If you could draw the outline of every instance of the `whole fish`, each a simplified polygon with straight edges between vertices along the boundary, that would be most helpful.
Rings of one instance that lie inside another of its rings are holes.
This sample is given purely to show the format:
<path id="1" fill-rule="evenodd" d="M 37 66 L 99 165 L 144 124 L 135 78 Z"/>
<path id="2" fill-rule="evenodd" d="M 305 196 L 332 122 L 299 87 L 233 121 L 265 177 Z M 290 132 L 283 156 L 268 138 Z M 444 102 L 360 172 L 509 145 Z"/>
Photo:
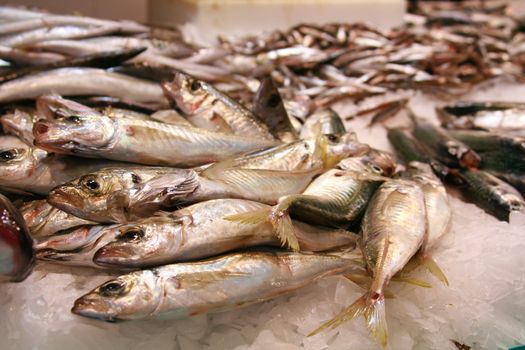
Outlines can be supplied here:
<path id="1" fill-rule="evenodd" d="M 18 211 L 8 199 L 0 194 L 0 213 L 1 217 L 0 224 L 0 282 L 19 282 L 25 279 L 31 271 L 34 264 L 34 254 L 32 246 L 32 241 L 27 228 L 22 217 Z"/>
<path id="2" fill-rule="evenodd" d="M 180 318 L 210 312 L 222 311 L 263 301 L 295 290 L 326 276 L 356 270 L 356 264 L 350 259 L 332 255 L 274 252 L 246 252 L 231 254 L 197 262 L 172 264 L 153 269 L 134 272 L 120 276 L 101 285 L 75 301 L 72 312 L 82 316 L 108 321 L 114 321 L 150 318 Z"/>
<path id="3" fill-rule="evenodd" d="M 173 174 L 184 183 L 190 192 L 194 189 L 191 185 L 195 180 L 196 175 L 193 170 L 169 168 L 165 167 L 153 167 L 130 166 L 124 167 L 104 168 L 94 172 L 83 172 L 82 175 L 66 183 L 51 190 L 48 195 L 48 202 L 55 207 L 80 218 L 93 221 L 110 223 L 115 220 L 108 211 L 107 200 L 116 192 L 125 189 L 129 189 L 136 185 L 144 183 L 154 178 L 168 173 Z M 181 191 L 183 186 L 180 180 L 178 183 Z"/>
<path id="4" fill-rule="evenodd" d="M 89 225 L 74 228 L 64 231 L 59 234 L 47 237 L 35 245 L 36 255 L 37 259 L 63 265 L 99 268 L 101 267 L 93 262 L 93 258 L 98 249 L 110 242 L 116 237 L 118 231 L 110 230 L 111 226 L 97 225 Z"/>
<path id="5" fill-rule="evenodd" d="M 24 203 L 19 209 L 25 221 L 32 238 L 39 239 L 56 234 L 62 231 L 80 226 L 89 225 L 95 225 L 95 222 L 88 221 L 67 213 L 53 206 L 46 201 L 48 200 L 35 200 Z"/>
<path id="6" fill-rule="evenodd" d="M 297 236 L 289 215 L 314 224 L 321 224 L 327 226 L 346 226 L 360 218 L 366 208 L 369 200 L 381 181 L 392 174 L 396 165 L 388 154 L 371 149 L 365 156 L 349 158 L 342 160 L 337 167 L 326 172 L 315 179 L 302 193 L 281 197 L 277 205 L 271 208 L 265 208 L 250 212 L 227 216 L 226 220 L 248 224 L 258 224 L 262 222 L 270 222 L 283 242 L 288 242 L 290 248 L 297 250 L 296 239 L 287 238 Z"/>
<path id="7" fill-rule="evenodd" d="M 266 148 L 275 145 L 277 141 L 258 139 L 250 137 L 224 134 L 178 124 L 168 124 L 122 117 L 114 118 L 95 111 L 81 113 L 68 113 L 64 116 L 58 114 L 54 120 L 38 121 L 34 126 L 35 143 L 38 147 L 54 152 L 72 154 L 95 158 L 103 158 L 152 165 L 168 165 L 189 167 L 214 162 L 252 151 Z"/>
<path id="8" fill-rule="evenodd" d="M 467 169 L 478 168 L 481 161 L 480 157 L 476 152 L 466 145 L 450 136 L 444 129 L 435 126 L 428 122 L 420 120 L 417 120 L 413 130 L 413 134 L 417 140 L 421 142 L 426 149 L 439 161 L 443 163 L 447 166 L 455 167 L 459 166 Z"/>
<path id="9" fill-rule="evenodd" d="M 291 123 L 285 108 L 283 101 L 275 84 L 271 77 L 267 77 L 261 81 L 259 88 L 254 97 L 254 105 L 253 112 L 267 125 L 274 136 L 284 142 L 291 142 L 299 138 Z"/>
<path id="10" fill-rule="evenodd" d="M 521 103 L 503 102 L 459 102 L 457 104 L 436 109 L 438 116 L 444 125 L 450 128 L 471 129 L 484 129 L 494 131 L 503 131 L 522 130 L 525 126 L 525 104 Z"/>
<path id="11" fill-rule="evenodd" d="M 60 68 L 12 80 L 0 85 L 0 102 L 4 103 L 24 99 L 33 99 L 41 95 L 52 93 L 66 96 L 77 95 L 105 95 L 157 107 L 167 107 L 167 102 L 163 95 L 162 90 L 157 84 L 96 68 Z"/>
<path id="12" fill-rule="evenodd" d="M 460 177 L 465 184 L 460 189 L 467 199 L 471 201 L 484 210 L 498 219 L 504 221 L 509 221 L 509 217 L 512 212 L 519 212 L 524 210 L 525 206 L 525 201 L 518 191 L 505 182 L 494 176 L 484 171 L 471 171 L 465 170 L 460 173 Z"/>
<path id="13" fill-rule="evenodd" d="M 238 135 L 249 136 L 261 139 L 274 140 L 274 138 L 267 126 L 251 112 L 225 94 L 218 90 L 210 84 L 180 72 L 175 72 L 174 78 L 173 82 L 161 84 L 167 97 L 175 106 L 187 116 L 189 121 L 198 127 L 213 131 L 234 133 Z"/>
<path id="14" fill-rule="evenodd" d="M 225 216 L 266 208 L 267 205 L 251 201 L 235 199 L 221 199 L 198 203 L 165 216 L 148 218 L 127 225 L 113 226 L 109 229 L 117 232 L 115 240 L 99 249 L 95 255 L 94 262 L 102 266 L 115 267 L 141 268 L 162 265 L 175 262 L 195 260 L 217 255 L 230 251 L 255 246 L 279 246 L 281 243 L 274 234 L 270 224 L 264 223 L 248 226 L 225 220 Z M 344 230 L 316 227 L 296 222 L 296 233 L 302 251 L 325 251 L 355 245 L 356 235 Z"/>
<path id="15" fill-rule="evenodd" d="M 361 315 L 365 317 L 367 327 L 374 338 L 380 345 L 387 346 L 387 327 L 386 322 L 384 292 L 392 277 L 404 267 L 420 248 L 427 235 L 427 224 L 424 195 L 420 186 L 412 181 L 398 179 L 385 182 L 373 196 L 363 218 L 362 227 L 362 240 L 361 244 L 364 258 L 368 268 L 372 275 L 372 282 L 367 292 L 350 306 L 344 309 L 331 320 L 310 334 L 315 334 L 326 328 L 332 329 L 349 320 Z"/>
<path id="16" fill-rule="evenodd" d="M 431 257 L 431 249 L 441 237 L 449 231 L 451 226 L 452 212 L 445 187 L 439 178 L 435 175 L 431 166 L 427 164 L 414 161 L 409 163 L 408 168 L 408 176 L 421 186 L 424 195 L 426 212 L 428 224 L 426 240 L 423 243 L 420 251 L 417 256 L 417 262 L 425 267 L 445 284 L 448 285 L 448 281 L 445 275 Z"/>

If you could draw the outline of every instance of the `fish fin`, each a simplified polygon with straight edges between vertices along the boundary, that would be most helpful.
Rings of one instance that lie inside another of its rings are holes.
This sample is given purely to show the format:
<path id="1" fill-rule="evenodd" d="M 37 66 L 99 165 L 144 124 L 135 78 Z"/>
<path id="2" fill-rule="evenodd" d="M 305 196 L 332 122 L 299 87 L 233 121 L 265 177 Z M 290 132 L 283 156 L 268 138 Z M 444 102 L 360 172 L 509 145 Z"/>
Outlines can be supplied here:
<path id="1" fill-rule="evenodd" d="M 294 251 L 299 251 L 300 249 L 299 243 L 294 231 L 293 223 L 289 215 L 285 214 L 274 221 L 272 219 L 272 223 L 281 242 L 282 246 L 286 246 L 290 249 Z"/>
<path id="2" fill-rule="evenodd" d="M 309 337 L 317 334 L 326 329 L 334 329 L 343 323 L 353 319 L 361 315 L 364 315 L 367 327 L 375 340 L 384 347 L 387 343 L 387 329 L 384 299 L 384 295 L 379 295 L 375 298 L 372 298 L 370 291 L 358 299 L 351 305 L 343 310 L 333 318 L 319 327 L 308 335 Z"/>
<path id="3" fill-rule="evenodd" d="M 271 208 L 264 208 L 244 213 L 229 215 L 224 217 L 225 220 L 230 221 L 237 222 L 242 224 L 251 225 L 256 225 L 265 222 L 269 222 L 270 218 Z"/>
<path id="4" fill-rule="evenodd" d="M 401 282 L 417 286 L 425 288 L 432 288 L 431 284 L 419 279 L 412 278 L 404 276 L 394 276 L 391 281 L 400 282 Z"/>
<path id="5" fill-rule="evenodd" d="M 439 266 L 437 264 L 432 258 L 427 256 L 428 257 L 422 257 L 418 258 L 418 262 L 423 266 L 433 275 L 437 278 L 444 284 L 449 287 L 449 282 L 446 276 Z"/>

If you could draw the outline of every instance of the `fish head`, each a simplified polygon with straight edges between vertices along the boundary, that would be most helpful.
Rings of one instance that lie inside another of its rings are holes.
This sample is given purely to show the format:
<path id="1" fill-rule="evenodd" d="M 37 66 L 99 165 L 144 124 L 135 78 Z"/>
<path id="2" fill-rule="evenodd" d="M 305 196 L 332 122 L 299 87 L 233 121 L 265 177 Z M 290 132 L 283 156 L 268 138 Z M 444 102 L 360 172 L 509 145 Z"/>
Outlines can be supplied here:
<path id="1" fill-rule="evenodd" d="M 51 120 L 73 115 L 94 113 L 96 111 L 91 108 L 71 100 L 66 99 L 58 95 L 49 94 L 41 96 L 36 99 L 36 109 L 39 119 Z"/>
<path id="2" fill-rule="evenodd" d="M 32 145 L 33 138 L 32 137 L 32 129 L 34 121 L 33 117 L 30 113 L 17 109 L 13 113 L 9 113 L 4 115 L 0 118 L 1 125 L 4 132 L 14 135 L 22 139 Z"/>
<path id="3" fill-rule="evenodd" d="M 456 141 L 448 141 L 446 145 L 448 154 L 458 159 L 459 165 L 463 168 L 471 169 L 474 168 L 478 168 L 481 161 L 480 156 L 473 150 L 461 143 Z"/>
<path id="4" fill-rule="evenodd" d="M 8 136 L 0 136 L 0 177 L 3 182 L 10 182 L 14 180 L 26 179 L 35 173 L 41 162 L 47 155 L 45 151 L 30 147 L 16 137 Z"/>
<path id="5" fill-rule="evenodd" d="M 325 168 L 332 168 L 343 159 L 362 155 L 368 152 L 370 148 L 367 144 L 360 143 L 357 139 L 355 133 L 346 133 L 341 135 L 334 134 L 322 135 L 318 136 L 321 146 Z"/>
<path id="6" fill-rule="evenodd" d="M 117 128 L 115 119 L 95 113 L 78 114 L 65 116 L 50 120 L 40 120 L 35 123 L 33 127 L 33 133 L 35 140 L 35 145 L 43 149 L 62 153 L 79 154 L 90 156 L 92 152 L 100 149 L 109 148 L 118 138 L 116 135 Z"/>
<path id="7" fill-rule="evenodd" d="M 117 267 L 141 267 L 157 265 L 157 262 L 165 260 L 165 257 L 173 254 L 173 245 L 178 243 L 176 238 L 182 236 L 177 234 L 172 236 L 169 232 L 180 230 L 179 225 L 173 225 L 173 219 L 158 217 L 154 217 L 131 224 L 118 226 L 114 229 L 118 231 L 113 241 L 100 248 L 96 253 L 93 260 L 97 264 L 102 266 Z"/>
<path id="8" fill-rule="evenodd" d="M 393 158 L 389 153 L 381 151 L 375 149 L 371 149 L 365 156 L 360 157 L 361 161 L 369 172 L 374 173 L 378 175 L 385 176 L 389 177 L 393 175 L 396 169 L 396 163 Z"/>
<path id="9" fill-rule="evenodd" d="M 182 72 L 175 72 L 173 81 L 168 83 L 161 84 L 165 95 L 170 101 L 173 101 L 178 109 L 187 115 L 193 115 L 199 112 L 202 105 L 209 95 L 208 89 L 208 85 L 201 81 Z"/>
<path id="10" fill-rule="evenodd" d="M 114 192 L 122 189 L 128 181 L 122 174 L 116 174 L 109 169 L 102 169 L 99 171 L 87 174 L 55 188 L 50 191 L 48 197 L 48 202 L 54 206 L 64 211 L 72 214 L 76 216 L 90 220 L 105 222 L 108 215 L 107 210 L 107 199 Z M 133 173 L 129 176 L 133 177 Z"/>
<path id="11" fill-rule="evenodd" d="M 161 296 L 163 291 L 160 285 L 159 278 L 154 270 L 147 270 L 130 273 L 104 283 L 75 301 L 74 305 L 71 311 L 75 314 L 86 317 L 98 319 L 110 322 L 139 318 L 145 318 L 152 314 L 156 309 L 161 301 Z"/>

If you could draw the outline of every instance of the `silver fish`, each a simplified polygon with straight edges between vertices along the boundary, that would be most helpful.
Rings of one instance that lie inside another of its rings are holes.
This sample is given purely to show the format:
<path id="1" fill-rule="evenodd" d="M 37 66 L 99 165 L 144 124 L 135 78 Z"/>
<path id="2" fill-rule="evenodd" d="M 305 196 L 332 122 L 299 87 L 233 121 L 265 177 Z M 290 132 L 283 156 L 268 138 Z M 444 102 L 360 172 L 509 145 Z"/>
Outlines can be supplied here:
<path id="1" fill-rule="evenodd" d="M 263 301 L 298 289 L 323 277 L 357 269 L 353 260 L 331 255 L 291 253 L 248 252 L 232 254 L 197 262 L 173 264 L 149 270 L 134 272 L 106 282 L 75 301 L 72 312 L 82 316 L 108 321 L 127 320 L 150 318 L 180 318 L 210 312 L 222 311 Z"/>

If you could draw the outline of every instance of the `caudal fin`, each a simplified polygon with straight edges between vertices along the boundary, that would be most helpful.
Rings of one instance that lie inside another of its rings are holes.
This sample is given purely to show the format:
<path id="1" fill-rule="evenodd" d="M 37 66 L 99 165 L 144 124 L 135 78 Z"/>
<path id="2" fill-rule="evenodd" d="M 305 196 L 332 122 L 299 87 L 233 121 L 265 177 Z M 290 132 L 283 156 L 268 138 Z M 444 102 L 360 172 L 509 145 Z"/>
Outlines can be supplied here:
<path id="1" fill-rule="evenodd" d="M 270 222 L 270 218 L 271 208 L 263 208 L 249 212 L 225 216 L 224 219 L 229 221 L 236 222 L 243 224 L 252 225 L 260 224 L 266 222 Z"/>
<path id="2" fill-rule="evenodd" d="M 387 328 L 385 311 L 384 296 L 382 295 L 374 295 L 370 293 L 366 293 L 351 305 L 343 310 L 333 318 L 309 334 L 308 336 L 312 336 L 317 334 L 326 329 L 334 329 L 343 323 L 353 319 L 361 315 L 365 317 L 367 327 L 375 340 L 384 347 L 387 343 Z"/>
<path id="3" fill-rule="evenodd" d="M 300 249 L 299 243 L 295 235 L 294 230 L 293 223 L 289 215 L 281 212 L 281 213 L 272 219 L 272 223 L 275 230 L 281 242 L 282 246 L 286 246 L 290 249 L 294 251 L 299 251 Z"/>

